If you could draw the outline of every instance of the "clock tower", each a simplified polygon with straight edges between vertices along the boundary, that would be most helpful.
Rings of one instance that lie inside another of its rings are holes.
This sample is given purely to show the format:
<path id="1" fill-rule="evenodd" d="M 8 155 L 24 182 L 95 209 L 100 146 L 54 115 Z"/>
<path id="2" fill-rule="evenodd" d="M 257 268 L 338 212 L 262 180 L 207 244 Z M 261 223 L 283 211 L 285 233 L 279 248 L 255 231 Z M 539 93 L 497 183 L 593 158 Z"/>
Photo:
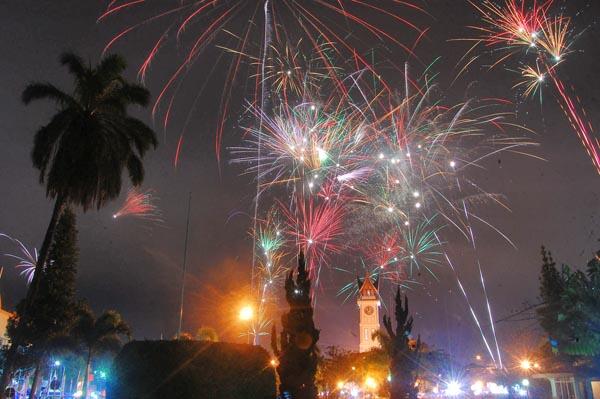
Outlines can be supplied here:
<path id="1" fill-rule="evenodd" d="M 377 286 L 379 281 L 373 282 L 367 273 L 367 275 L 364 280 L 358 279 L 359 288 L 359 293 L 357 301 L 359 310 L 359 352 L 365 352 L 371 349 L 380 347 L 378 340 L 373 338 L 373 334 L 380 329 L 379 312 L 379 307 L 380 303 Z"/>

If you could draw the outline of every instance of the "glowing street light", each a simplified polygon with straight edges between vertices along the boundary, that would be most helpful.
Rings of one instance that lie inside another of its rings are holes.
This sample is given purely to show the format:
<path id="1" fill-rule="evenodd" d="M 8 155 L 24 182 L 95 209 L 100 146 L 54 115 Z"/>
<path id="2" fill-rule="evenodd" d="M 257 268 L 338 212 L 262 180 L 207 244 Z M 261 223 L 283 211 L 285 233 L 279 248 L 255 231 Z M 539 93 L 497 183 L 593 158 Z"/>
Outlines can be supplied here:
<path id="1" fill-rule="evenodd" d="M 239 319 L 242 321 L 248 321 L 254 318 L 254 311 L 253 307 L 249 305 L 245 305 L 240 309 L 239 314 Z"/>
<path id="2" fill-rule="evenodd" d="M 343 389 L 345 384 L 344 381 L 340 381 L 342 380 L 338 381 L 336 385 L 338 390 L 339 390 Z"/>
<path id="3" fill-rule="evenodd" d="M 370 376 L 365 379 L 365 387 L 370 390 L 376 390 L 378 385 L 376 380 L 372 377 L 371 378 Z"/>
<path id="4" fill-rule="evenodd" d="M 532 364 L 530 360 L 526 359 L 525 359 L 520 362 L 520 367 L 525 370 L 529 370 L 532 368 Z"/>
<path id="5" fill-rule="evenodd" d="M 453 397 L 458 396 L 462 393 L 462 389 L 461 384 L 457 381 L 449 381 L 445 390 L 445 395 Z"/>

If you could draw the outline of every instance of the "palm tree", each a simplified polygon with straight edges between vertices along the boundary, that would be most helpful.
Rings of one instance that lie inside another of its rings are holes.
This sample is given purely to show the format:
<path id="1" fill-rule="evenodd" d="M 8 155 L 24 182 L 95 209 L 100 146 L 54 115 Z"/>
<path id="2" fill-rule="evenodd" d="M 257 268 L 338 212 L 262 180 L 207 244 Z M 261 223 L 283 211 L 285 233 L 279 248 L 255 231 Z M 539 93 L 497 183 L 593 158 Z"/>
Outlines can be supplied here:
<path id="1" fill-rule="evenodd" d="M 85 369 L 83 386 L 82 391 L 82 398 L 87 399 L 88 395 L 88 383 L 91 365 L 94 356 L 100 353 L 107 352 L 116 352 L 121 346 L 120 336 L 125 335 L 130 336 L 130 329 L 118 312 L 110 310 L 105 312 L 96 319 L 90 308 L 84 307 L 80 312 L 79 319 L 73 331 L 73 335 L 80 344 L 85 360 Z"/>
<path id="2" fill-rule="evenodd" d="M 46 195 L 54 200 L 54 209 L 39 254 L 33 279 L 26 296 L 23 320 L 27 319 L 27 308 L 31 306 L 39 288 L 42 269 L 46 262 L 56 225 L 65 206 L 69 204 L 82 207 L 84 212 L 93 207 L 99 208 L 119 195 L 122 185 L 122 173 L 126 169 L 133 185 L 140 185 L 144 177 L 142 158 L 151 147 L 156 147 L 157 141 L 154 131 L 144 123 L 128 114 L 128 106 L 133 105 L 148 106 L 149 92 L 142 86 L 130 83 L 122 76 L 127 64 L 119 55 L 106 56 L 95 66 L 87 65 L 82 58 L 72 53 L 63 53 L 60 58 L 60 63 L 67 67 L 74 80 L 72 92 L 68 93 L 49 83 L 30 83 L 22 93 L 22 100 L 26 105 L 36 100 L 51 100 L 57 104 L 57 112 L 46 125 L 40 127 L 35 135 L 32 156 L 33 165 L 39 170 L 40 183 L 46 185 Z M 4 391 L 12 371 L 17 347 L 21 344 L 18 333 L 11 345 L 0 383 L 0 399 L 4 398 Z"/>

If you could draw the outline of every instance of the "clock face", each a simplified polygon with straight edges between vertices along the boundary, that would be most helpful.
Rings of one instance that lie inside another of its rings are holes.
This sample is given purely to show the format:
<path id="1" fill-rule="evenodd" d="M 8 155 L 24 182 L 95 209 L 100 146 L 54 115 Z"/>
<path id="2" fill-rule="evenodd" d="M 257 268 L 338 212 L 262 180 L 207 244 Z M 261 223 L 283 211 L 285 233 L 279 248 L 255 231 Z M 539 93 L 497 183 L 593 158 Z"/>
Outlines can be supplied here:
<path id="1" fill-rule="evenodd" d="M 364 310 L 365 314 L 370 315 L 372 315 L 374 311 L 374 308 L 371 306 L 366 306 Z"/>

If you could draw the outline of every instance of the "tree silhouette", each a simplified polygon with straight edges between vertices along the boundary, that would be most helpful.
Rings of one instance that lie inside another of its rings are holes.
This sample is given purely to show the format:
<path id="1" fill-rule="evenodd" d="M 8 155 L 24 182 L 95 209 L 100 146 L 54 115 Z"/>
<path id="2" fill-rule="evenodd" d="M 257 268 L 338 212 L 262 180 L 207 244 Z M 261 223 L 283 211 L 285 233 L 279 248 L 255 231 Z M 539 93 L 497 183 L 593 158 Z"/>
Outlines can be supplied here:
<path id="1" fill-rule="evenodd" d="M 203 341 L 214 342 L 218 342 L 219 340 L 219 336 L 217 332 L 214 328 L 206 326 L 202 326 L 197 330 L 196 335 L 196 340 Z"/>
<path id="2" fill-rule="evenodd" d="M 542 256 L 543 262 L 540 277 L 540 295 L 543 303 L 537 310 L 539 322 L 549 336 L 551 346 L 554 352 L 579 358 L 579 365 L 600 358 L 600 253 L 596 254 L 588 263 L 585 272 L 577 269 L 573 270 L 564 264 L 559 272 L 549 252 L 542 247 Z"/>
<path id="3" fill-rule="evenodd" d="M 421 344 L 420 337 L 415 341 L 411 341 L 410 337 L 412 332 L 413 318 L 409 315 L 408 300 L 405 295 L 403 303 L 399 287 L 395 296 L 395 311 L 396 329 L 393 328 L 391 318 L 386 315 L 383 316 L 383 324 L 386 332 L 377 334 L 384 349 L 388 351 L 390 358 L 390 372 L 391 376 L 390 391 L 390 399 L 417 399 L 418 389 L 416 385 L 418 368 L 420 359 Z"/>
<path id="4" fill-rule="evenodd" d="M 286 279 L 285 284 L 286 300 L 289 306 L 289 311 L 282 316 L 282 330 L 279 338 L 280 344 L 277 344 L 277 338 L 276 327 L 273 325 L 271 341 L 273 351 L 278 360 L 277 370 L 280 382 L 279 391 L 283 397 L 290 397 L 294 399 L 314 399 L 318 396 L 315 380 L 318 361 L 318 350 L 316 345 L 319 338 L 319 332 L 314 325 L 310 291 L 311 283 L 306 268 L 303 252 L 299 252 L 297 274 L 294 282 L 294 270 L 291 270 Z"/>
<path id="5" fill-rule="evenodd" d="M 128 115 L 128 105 L 148 106 L 149 92 L 142 86 L 130 83 L 122 76 L 127 63 L 119 55 L 109 55 L 103 58 L 97 66 L 91 66 L 80 57 L 72 53 L 63 53 L 60 58 L 61 64 L 67 67 L 73 78 L 73 89 L 70 94 L 49 83 L 30 83 L 22 93 L 22 101 L 27 104 L 37 100 L 50 100 L 57 105 L 58 110 L 48 123 L 40 128 L 35 135 L 32 156 L 33 165 L 40 171 L 40 182 L 46 186 L 46 194 L 55 201 L 53 212 L 41 246 L 32 282 L 29 287 L 23 306 L 20 321 L 27 323 L 28 309 L 32 306 L 40 288 L 41 272 L 45 266 L 57 223 L 65 207 L 69 204 L 82 207 L 84 211 L 92 207 L 99 208 L 120 194 L 123 170 L 127 170 L 129 178 L 135 186 L 141 184 L 144 174 L 142 159 L 148 150 L 158 144 L 154 131 L 141 121 Z M 5 397 L 4 391 L 12 371 L 17 349 L 21 344 L 22 328 L 18 327 L 10 347 L 0 382 L 0 399 Z"/>
<path id="6" fill-rule="evenodd" d="M 48 265 L 44 268 L 39 292 L 30 311 L 29 316 L 23 324 L 24 332 L 21 338 L 26 348 L 24 355 L 20 360 L 20 364 L 27 363 L 35 368 L 33 382 L 30 396 L 34 398 L 39 385 L 41 372 L 48 359 L 52 354 L 73 348 L 70 333 L 75 321 L 77 306 L 75 295 L 75 283 L 78 259 L 78 246 L 77 241 L 76 218 L 70 208 L 66 208 L 57 225 L 53 243 L 50 252 Z M 11 339 L 15 339 L 17 328 L 22 317 L 25 306 L 25 299 L 17 305 L 17 310 L 8 322 L 8 334 Z"/>
<path id="7" fill-rule="evenodd" d="M 117 352 L 121 346 L 120 335 L 130 336 L 130 329 L 118 312 L 111 310 L 105 312 L 97 318 L 89 308 L 85 307 L 79 311 L 78 320 L 73 330 L 73 334 L 77 339 L 80 345 L 81 352 L 85 359 L 86 364 L 82 392 L 82 398 L 87 399 L 90 369 L 94 356 L 104 352 Z"/>

